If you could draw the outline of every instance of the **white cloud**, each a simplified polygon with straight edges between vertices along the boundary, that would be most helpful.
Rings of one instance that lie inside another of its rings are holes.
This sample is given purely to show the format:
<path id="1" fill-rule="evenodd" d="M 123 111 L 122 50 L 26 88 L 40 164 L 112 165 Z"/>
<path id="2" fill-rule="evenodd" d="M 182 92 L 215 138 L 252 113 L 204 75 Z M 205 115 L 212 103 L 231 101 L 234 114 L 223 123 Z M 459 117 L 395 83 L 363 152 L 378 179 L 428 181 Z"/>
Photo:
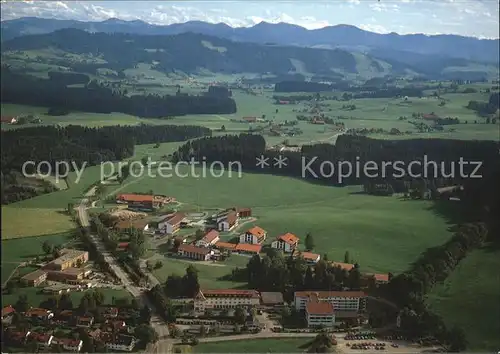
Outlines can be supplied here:
<path id="1" fill-rule="evenodd" d="M 384 34 L 389 33 L 391 32 L 384 27 L 384 26 L 377 24 L 362 24 L 358 27 L 360 28 L 367 31 Z"/>

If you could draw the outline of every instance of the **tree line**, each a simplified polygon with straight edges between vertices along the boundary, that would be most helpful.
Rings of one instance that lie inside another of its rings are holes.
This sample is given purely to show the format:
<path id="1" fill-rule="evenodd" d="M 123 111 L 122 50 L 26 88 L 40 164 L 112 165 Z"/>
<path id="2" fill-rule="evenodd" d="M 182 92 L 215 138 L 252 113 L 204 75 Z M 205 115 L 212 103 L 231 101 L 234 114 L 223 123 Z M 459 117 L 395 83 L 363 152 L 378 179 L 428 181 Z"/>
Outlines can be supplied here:
<path id="1" fill-rule="evenodd" d="M 195 96 L 191 95 L 167 95 L 163 96 L 155 94 L 126 96 L 117 91 L 92 81 L 83 87 L 67 87 L 61 84 L 61 80 L 46 80 L 15 73 L 3 66 L 1 74 L 2 103 L 9 103 L 48 107 L 67 113 L 74 111 L 105 113 L 119 112 L 141 117 L 160 118 L 175 116 L 181 116 L 189 114 L 226 114 L 235 113 L 237 109 L 235 101 L 229 97 L 206 95 Z"/>
<path id="2" fill-rule="evenodd" d="M 477 101 L 473 100 L 469 101 L 467 108 L 476 111 L 479 115 L 486 116 L 496 113 L 500 106 L 500 92 L 496 92 L 491 94 L 489 98 L 488 102 Z"/>

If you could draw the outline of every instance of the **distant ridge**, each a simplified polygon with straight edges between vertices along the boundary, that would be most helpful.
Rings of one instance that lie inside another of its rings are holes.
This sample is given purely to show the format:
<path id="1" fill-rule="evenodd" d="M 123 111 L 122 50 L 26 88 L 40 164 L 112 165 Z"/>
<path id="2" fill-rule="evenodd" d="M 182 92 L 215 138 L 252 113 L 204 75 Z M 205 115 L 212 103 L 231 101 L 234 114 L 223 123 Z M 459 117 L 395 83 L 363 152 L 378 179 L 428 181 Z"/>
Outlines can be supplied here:
<path id="1" fill-rule="evenodd" d="M 319 47 L 328 49 L 341 48 L 369 53 L 373 51 L 382 52 L 388 50 L 396 52 L 405 52 L 444 57 L 459 58 L 476 61 L 499 64 L 499 39 L 481 39 L 456 35 L 426 35 L 422 34 L 400 35 L 396 33 L 380 34 L 366 31 L 351 25 L 336 25 L 313 30 L 308 30 L 300 26 L 286 23 L 274 23 L 262 22 L 250 27 L 243 27 L 235 28 L 223 23 L 214 24 L 200 21 L 193 21 L 162 26 L 150 24 L 140 20 L 129 21 L 112 18 L 99 22 L 87 22 L 72 20 L 47 19 L 32 17 L 1 21 L 2 41 L 25 35 L 49 33 L 59 29 L 72 28 L 93 32 L 142 34 L 140 35 L 170 35 L 190 32 L 208 35 L 241 42 L 268 43 L 309 47 Z"/>

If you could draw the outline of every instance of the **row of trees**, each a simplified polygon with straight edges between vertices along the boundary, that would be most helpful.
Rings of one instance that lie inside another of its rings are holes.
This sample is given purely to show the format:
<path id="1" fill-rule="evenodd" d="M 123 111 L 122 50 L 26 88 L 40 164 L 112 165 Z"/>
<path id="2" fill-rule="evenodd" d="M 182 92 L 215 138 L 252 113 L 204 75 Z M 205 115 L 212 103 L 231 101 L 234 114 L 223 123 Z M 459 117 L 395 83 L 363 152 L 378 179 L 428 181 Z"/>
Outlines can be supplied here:
<path id="1" fill-rule="evenodd" d="M 425 302 L 425 296 L 435 284 L 445 280 L 470 251 L 479 247 L 487 240 L 488 231 L 485 223 L 471 223 L 460 226 L 454 235 L 449 241 L 442 245 L 428 249 L 414 262 L 409 270 L 392 278 L 390 282 L 379 289 L 382 294 L 402 308 L 401 314 L 401 326 L 411 337 L 433 337 L 447 346 L 449 351 L 454 352 L 465 350 L 467 345 L 465 334 L 462 329 L 455 327 L 448 330 L 441 317 L 431 312 Z"/>
<path id="2" fill-rule="evenodd" d="M 159 118 L 192 114 L 226 114 L 235 113 L 237 109 L 235 101 L 229 97 L 199 96 L 186 95 L 164 96 L 155 94 L 126 96 L 115 90 L 98 85 L 79 87 L 66 87 L 57 81 L 41 79 L 15 73 L 3 66 L 1 74 L 2 78 L 2 103 L 10 103 L 57 108 L 68 111 L 77 111 L 103 113 L 119 112 L 142 117 Z"/>
<path id="3" fill-rule="evenodd" d="M 486 116 L 496 113 L 499 108 L 500 104 L 500 93 L 496 92 L 491 94 L 489 98 L 488 102 L 477 101 L 473 100 L 469 101 L 467 108 L 476 111 L 479 115 Z"/>

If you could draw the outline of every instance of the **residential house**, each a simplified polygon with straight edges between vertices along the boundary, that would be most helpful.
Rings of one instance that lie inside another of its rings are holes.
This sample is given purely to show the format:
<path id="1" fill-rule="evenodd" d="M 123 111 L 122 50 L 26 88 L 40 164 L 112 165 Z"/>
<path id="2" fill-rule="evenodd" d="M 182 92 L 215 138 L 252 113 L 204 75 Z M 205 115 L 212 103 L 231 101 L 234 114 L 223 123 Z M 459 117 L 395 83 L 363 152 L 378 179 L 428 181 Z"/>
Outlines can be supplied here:
<path id="1" fill-rule="evenodd" d="M 176 212 L 176 213 L 169 215 L 163 219 L 158 223 L 158 229 L 159 229 L 161 233 L 166 234 L 172 235 L 173 234 L 179 230 L 182 222 L 185 218 L 185 214 L 184 213 Z"/>
<path id="2" fill-rule="evenodd" d="M 46 309 L 40 308 L 32 308 L 25 312 L 25 317 L 27 317 L 33 319 L 44 320 L 48 320 L 54 317 L 54 313 L 51 311 Z"/>
<path id="3" fill-rule="evenodd" d="M 203 247 L 199 247 L 189 244 L 181 244 L 178 249 L 178 253 L 180 256 L 196 260 L 205 261 L 209 261 L 213 253 L 213 251 L 208 248 Z"/>
<path id="4" fill-rule="evenodd" d="M 7 325 L 11 323 L 12 321 L 13 316 L 16 311 L 15 310 L 10 304 L 9 306 L 3 307 L 2 310 L 1 318 L 2 324 Z"/>
<path id="5" fill-rule="evenodd" d="M 262 248 L 262 245 L 258 244 L 245 244 L 239 243 L 241 244 L 237 244 L 234 250 L 234 252 L 245 254 L 255 255 L 260 253 Z"/>
<path id="6" fill-rule="evenodd" d="M 149 226 L 149 222 L 147 218 L 140 218 L 142 219 L 130 220 L 123 220 L 119 221 L 114 225 L 114 229 L 118 230 L 119 231 L 124 231 L 130 229 L 134 229 L 144 231 L 148 231 L 150 227 Z"/>
<path id="7" fill-rule="evenodd" d="M 239 307 L 252 307 L 260 305 L 260 296 L 259 292 L 252 290 L 221 289 L 219 290 L 200 290 L 194 299 L 194 308 L 196 312 L 204 313 L 206 309 L 229 309 Z"/>
<path id="8" fill-rule="evenodd" d="M 103 332 L 101 335 L 101 339 L 105 344 L 108 349 L 114 351 L 121 351 L 130 352 L 134 349 L 136 342 L 136 338 L 132 336 L 120 334 L 116 335 L 108 332 Z"/>
<path id="9" fill-rule="evenodd" d="M 214 246 L 218 249 L 223 250 L 230 251 L 234 251 L 237 244 L 220 241 L 217 241 Z"/>
<path id="10" fill-rule="evenodd" d="M 21 278 L 21 282 L 28 286 L 35 287 L 36 287 L 43 283 L 47 280 L 48 273 L 42 270 L 36 270 L 32 272 L 25 275 Z"/>
<path id="11" fill-rule="evenodd" d="M 300 311 L 305 309 L 308 302 L 313 301 L 326 302 L 331 303 L 336 311 L 351 312 L 356 312 L 364 310 L 366 306 L 366 294 L 361 291 L 300 291 L 294 293 L 294 304 L 296 309 Z"/>
<path id="12" fill-rule="evenodd" d="M 54 338 L 52 342 L 52 344 L 56 344 L 61 345 L 63 349 L 68 351 L 69 352 L 80 352 L 82 348 L 83 344 L 83 340 L 78 340 L 71 338 Z"/>
<path id="13" fill-rule="evenodd" d="M 53 335 L 47 333 L 31 332 L 27 337 L 28 341 L 29 340 L 35 341 L 38 345 L 46 347 L 50 346 L 54 337 L 53 336 Z"/>
<path id="14" fill-rule="evenodd" d="M 87 328 L 93 325 L 94 321 L 94 317 L 92 316 L 80 316 L 76 318 L 76 326 L 79 327 L 85 327 Z"/>
<path id="15" fill-rule="evenodd" d="M 214 245 L 220 240 L 219 233 L 217 230 L 211 229 L 213 230 L 208 231 L 203 237 L 203 238 L 196 242 L 196 246 L 201 247 L 209 247 Z"/>
<path id="16" fill-rule="evenodd" d="M 218 229 L 220 231 L 229 231 L 233 229 L 234 227 L 238 225 L 238 215 L 236 211 L 232 210 L 222 219 L 217 223 Z"/>
<path id="17" fill-rule="evenodd" d="M 263 229 L 257 226 L 254 226 L 245 232 L 245 233 L 240 235 L 239 239 L 239 243 L 256 244 L 262 244 L 265 240 L 267 236 L 267 232 Z"/>
<path id="18" fill-rule="evenodd" d="M 317 254 L 310 252 L 299 252 L 298 255 L 302 257 L 306 262 L 307 264 L 312 265 L 316 264 L 320 259 L 322 257 L 318 254 Z"/>
<path id="19" fill-rule="evenodd" d="M 298 245 L 299 239 L 298 237 L 291 233 L 286 233 L 286 234 L 278 236 L 275 241 L 272 242 L 271 247 L 277 249 L 282 250 L 286 253 L 291 253 L 296 249 Z"/>
<path id="20" fill-rule="evenodd" d="M 334 306 L 329 302 L 320 301 L 312 299 L 306 305 L 305 310 L 306 318 L 308 327 L 333 327 L 335 324 L 335 319 Z"/>

